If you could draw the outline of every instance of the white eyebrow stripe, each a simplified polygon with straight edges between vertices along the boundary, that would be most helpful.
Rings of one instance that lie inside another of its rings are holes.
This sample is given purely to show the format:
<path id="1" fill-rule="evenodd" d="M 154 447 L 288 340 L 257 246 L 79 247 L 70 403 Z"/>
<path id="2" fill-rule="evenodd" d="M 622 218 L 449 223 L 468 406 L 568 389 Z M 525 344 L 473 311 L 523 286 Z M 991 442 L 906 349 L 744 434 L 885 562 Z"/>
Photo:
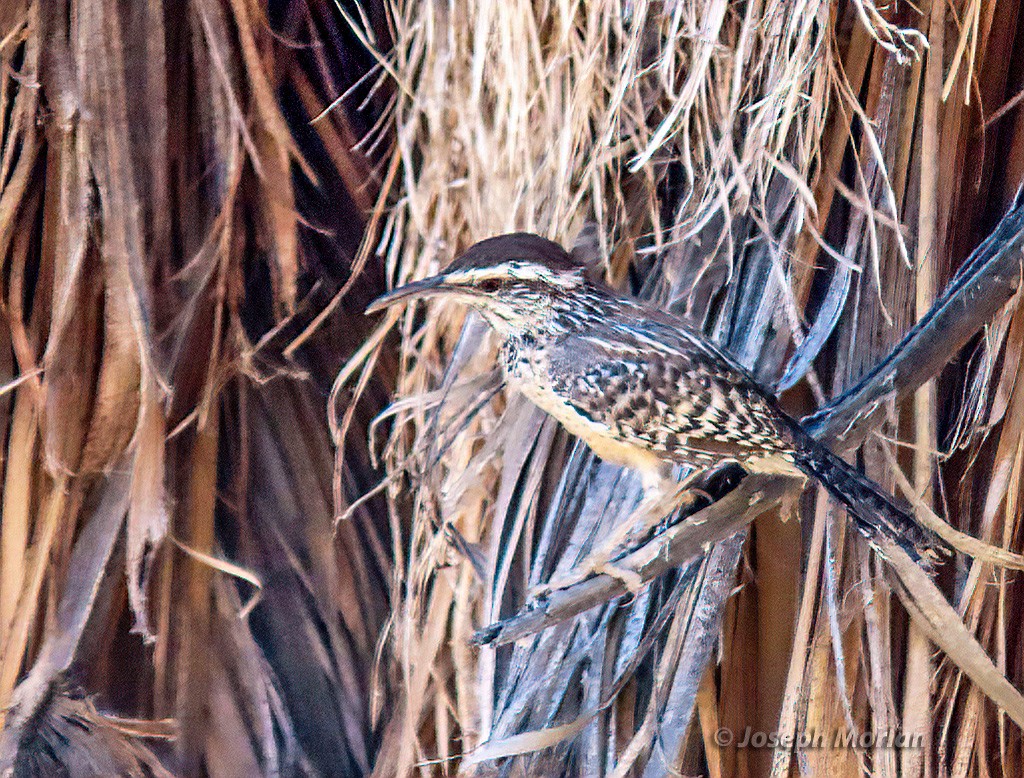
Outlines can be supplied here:
<path id="1" fill-rule="evenodd" d="M 518 263 L 512 262 L 506 264 L 507 271 L 511 276 L 521 280 L 534 280 L 555 281 L 555 275 L 548 269 L 534 265 L 525 265 Z"/>
<path id="2" fill-rule="evenodd" d="M 509 277 L 524 281 L 540 281 L 557 285 L 564 285 L 566 281 L 549 269 L 538 264 L 511 260 L 491 267 L 468 269 L 453 274 L 454 278 L 471 283 L 492 279 L 504 279 Z"/>

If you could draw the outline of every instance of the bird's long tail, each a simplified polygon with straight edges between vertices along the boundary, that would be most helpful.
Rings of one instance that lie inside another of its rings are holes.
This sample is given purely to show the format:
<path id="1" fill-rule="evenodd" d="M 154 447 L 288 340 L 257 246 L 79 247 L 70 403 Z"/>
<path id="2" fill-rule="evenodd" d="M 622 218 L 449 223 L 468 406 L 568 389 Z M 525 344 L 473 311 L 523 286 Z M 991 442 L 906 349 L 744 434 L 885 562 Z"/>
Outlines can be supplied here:
<path id="1" fill-rule="evenodd" d="M 870 541 L 883 534 L 891 538 L 913 558 L 927 566 L 931 566 L 946 547 L 935 534 L 921 525 L 911 514 L 897 506 L 892 497 L 885 493 L 879 486 L 794 423 L 795 464 L 801 471 L 817 480 L 828 492 L 845 505 L 854 518 L 858 530 Z"/>

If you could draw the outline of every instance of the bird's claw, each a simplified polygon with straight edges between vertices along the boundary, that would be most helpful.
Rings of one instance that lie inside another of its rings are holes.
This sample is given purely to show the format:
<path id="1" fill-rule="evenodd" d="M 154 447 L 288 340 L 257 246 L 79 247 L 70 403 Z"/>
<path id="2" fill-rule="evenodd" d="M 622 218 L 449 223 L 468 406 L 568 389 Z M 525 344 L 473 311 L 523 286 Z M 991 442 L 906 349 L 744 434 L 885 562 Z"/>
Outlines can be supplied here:
<path id="1" fill-rule="evenodd" d="M 616 565 L 613 561 L 604 560 L 583 564 L 563 576 L 535 586 L 530 589 L 528 593 L 530 599 L 535 601 L 548 598 L 555 590 L 563 590 L 582 582 L 596 575 L 606 575 L 620 581 L 632 595 L 636 595 L 644 585 L 644 581 L 641 575 L 633 570 Z"/>

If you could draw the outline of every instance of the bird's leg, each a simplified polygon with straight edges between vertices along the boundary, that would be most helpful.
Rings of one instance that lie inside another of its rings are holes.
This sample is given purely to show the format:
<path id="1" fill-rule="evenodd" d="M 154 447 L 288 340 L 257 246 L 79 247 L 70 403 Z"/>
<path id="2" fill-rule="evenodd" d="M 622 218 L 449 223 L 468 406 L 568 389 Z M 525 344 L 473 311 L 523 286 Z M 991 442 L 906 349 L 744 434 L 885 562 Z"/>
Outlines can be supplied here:
<path id="1" fill-rule="evenodd" d="M 603 554 L 610 559 L 616 550 L 623 546 L 632 546 L 628 541 L 633 537 L 644 538 L 663 520 L 670 514 L 679 503 L 680 497 L 690 483 L 692 476 L 681 483 L 673 480 L 669 474 L 643 472 L 644 495 L 639 504 L 590 557 Z"/>
<path id="2" fill-rule="evenodd" d="M 671 468 L 667 466 L 663 469 L 643 473 L 644 496 L 625 524 L 643 523 L 644 527 L 650 527 L 652 521 L 660 521 L 664 519 L 679 506 L 681 497 L 691 485 L 699 471 L 695 471 L 680 482 L 672 477 Z"/>
<path id="3" fill-rule="evenodd" d="M 605 574 L 620 580 L 632 594 L 636 594 L 644 582 L 636 572 L 616 565 L 615 560 L 624 551 L 640 542 L 649 535 L 656 525 L 666 518 L 679 504 L 682 496 L 692 481 L 692 475 L 680 483 L 672 479 L 669 470 L 643 471 L 644 496 L 626 520 L 621 523 L 599 546 L 577 565 L 565 574 L 535 588 L 531 593 L 535 596 L 542 596 L 553 590 L 566 588 L 597 574 Z"/>

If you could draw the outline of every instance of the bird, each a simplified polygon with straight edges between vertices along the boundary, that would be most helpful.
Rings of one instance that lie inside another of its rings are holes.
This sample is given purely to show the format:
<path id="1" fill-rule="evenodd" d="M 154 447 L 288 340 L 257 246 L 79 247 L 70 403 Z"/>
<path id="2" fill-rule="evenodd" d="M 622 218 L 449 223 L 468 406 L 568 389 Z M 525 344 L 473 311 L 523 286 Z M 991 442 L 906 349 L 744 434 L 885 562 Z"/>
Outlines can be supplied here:
<path id="1" fill-rule="evenodd" d="M 878 549 L 877 538 L 886 535 L 922 566 L 930 568 L 939 557 L 941 542 L 895 502 L 885 490 L 808 433 L 744 367 L 700 330 L 670 312 L 622 294 L 601 282 L 558 243 L 528 232 L 498 235 L 475 243 L 435 276 L 405 284 L 371 302 L 367 315 L 401 303 L 440 297 L 463 303 L 478 311 L 501 339 L 500 356 L 506 382 L 587 444 L 600 459 L 639 471 L 645 485 L 663 489 L 673 464 L 702 469 L 733 461 L 748 471 L 814 479 L 846 508 L 859 532 Z"/>

